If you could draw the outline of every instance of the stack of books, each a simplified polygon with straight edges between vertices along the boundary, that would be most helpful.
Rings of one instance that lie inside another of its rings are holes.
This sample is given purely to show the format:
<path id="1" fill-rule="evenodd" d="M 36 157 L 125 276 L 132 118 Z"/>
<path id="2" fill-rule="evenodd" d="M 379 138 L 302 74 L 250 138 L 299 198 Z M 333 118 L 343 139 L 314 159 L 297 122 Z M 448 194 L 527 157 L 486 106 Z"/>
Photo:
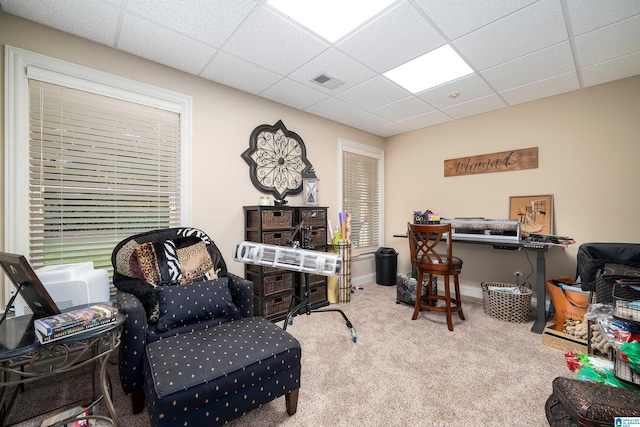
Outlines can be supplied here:
<path id="1" fill-rule="evenodd" d="M 42 344 L 60 339 L 92 329 L 104 327 L 116 321 L 117 308 L 107 303 L 99 303 L 84 308 L 78 309 L 47 317 L 34 320 L 34 326 L 37 337 Z"/>

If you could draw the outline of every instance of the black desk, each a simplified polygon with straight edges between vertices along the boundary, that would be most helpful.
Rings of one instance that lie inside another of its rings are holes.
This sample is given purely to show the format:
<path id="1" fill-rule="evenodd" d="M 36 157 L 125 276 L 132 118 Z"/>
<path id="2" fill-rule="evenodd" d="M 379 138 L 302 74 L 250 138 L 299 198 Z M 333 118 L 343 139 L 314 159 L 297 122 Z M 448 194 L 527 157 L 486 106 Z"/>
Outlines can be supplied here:
<path id="1" fill-rule="evenodd" d="M 549 244 L 537 242 L 504 240 L 492 240 L 484 238 L 473 239 L 471 238 L 459 238 L 454 236 L 453 241 L 457 243 L 474 244 L 489 245 L 495 249 L 506 250 L 515 250 L 522 249 L 537 252 L 536 263 L 536 296 L 537 300 L 536 319 L 531 329 L 532 332 L 542 334 L 546 324 L 547 314 L 546 307 L 546 267 L 545 254 L 550 248 L 558 245 Z M 407 238 L 406 234 L 399 235 L 394 233 L 393 237 L 402 237 Z"/>
<path id="2" fill-rule="evenodd" d="M 99 362 L 102 397 L 108 409 L 110 418 L 99 416 L 92 416 L 91 418 L 107 419 L 115 426 L 119 426 L 116 412 L 110 394 L 107 376 L 108 357 L 120 344 L 121 327 L 125 319 L 124 314 L 118 313 L 116 322 L 41 345 L 35 334 L 33 323 L 33 316 L 28 315 L 8 318 L 0 325 L 0 426 L 4 426 L 17 394 L 19 387 L 15 389 L 13 396 L 9 396 L 9 387 L 31 382 L 54 374 L 72 371 L 95 361 Z"/>

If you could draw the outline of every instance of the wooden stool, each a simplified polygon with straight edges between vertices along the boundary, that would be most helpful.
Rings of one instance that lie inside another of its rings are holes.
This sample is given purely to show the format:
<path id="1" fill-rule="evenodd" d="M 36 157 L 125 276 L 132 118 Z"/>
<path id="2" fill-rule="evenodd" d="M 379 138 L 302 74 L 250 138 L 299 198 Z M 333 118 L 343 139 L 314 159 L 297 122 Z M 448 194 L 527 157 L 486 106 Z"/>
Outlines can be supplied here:
<path id="1" fill-rule="evenodd" d="M 421 309 L 446 313 L 448 329 L 453 332 L 452 312 L 458 312 L 460 319 L 465 320 L 461 304 L 458 274 L 459 275 L 463 264 L 462 259 L 452 256 L 451 224 L 433 224 L 426 225 L 408 223 L 408 231 L 411 259 L 412 264 L 418 272 L 415 307 L 412 320 L 416 320 Z M 432 281 L 433 275 L 444 277 L 444 295 L 433 294 Z M 441 242 L 445 243 L 447 248 L 446 255 L 437 253 L 436 246 Z M 426 295 L 421 297 L 424 275 L 429 275 Z M 452 298 L 450 288 L 450 276 L 454 278 L 455 297 Z M 438 300 L 445 301 L 445 307 L 435 306 Z"/>

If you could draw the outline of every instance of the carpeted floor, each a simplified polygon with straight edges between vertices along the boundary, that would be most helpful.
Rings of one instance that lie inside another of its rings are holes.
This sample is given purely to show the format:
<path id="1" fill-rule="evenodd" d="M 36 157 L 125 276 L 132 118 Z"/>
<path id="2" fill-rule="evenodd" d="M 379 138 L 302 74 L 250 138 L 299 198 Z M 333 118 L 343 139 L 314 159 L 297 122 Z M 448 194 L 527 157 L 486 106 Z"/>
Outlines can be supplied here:
<path id="1" fill-rule="evenodd" d="M 300 341 L 303 350 L 301 387 L 297 413 L 291 417 L 286 414 L 284 398 L 280 398 L 230 423 L 232 427 L 257 426 L 452 426 L 545 426 L 544 402 L 551 392 L 551 380 L 557 376 L 570 376 L 563 357 L 563 351 L 542 344 L 541 336 L 530 332 L 532 322 L 521 324 L 502 322 L 483 314 L 482 301 L 463 298 L 465 322 L 454 316 L 454 332 L 448 332 L 444 313 L 422 312 L 417 320 L 411 321 L 412 307 L 395 302 L 395 287 L 367 284 L 353 293 L 351 303 L 331 305 L 345 312 L 357 331 L 357 342 L 353 343 L 350 332 L 339 313 L 331 312 L 297 316 L 287 330 Z M 120 391 L 116 364 L 109 367 L 114 383 L 114 398 L 121 427 L 144 427 L 149 425 L 147 414 L 132 415 L 128 398 Z M 84 380 L 78 377 L 64 382 L 53 381 L 54 395 L 76 394 L 79 383 L 87 383 L 86 376 Z M 43 387 L 21 396 L 21 406 L 45 398 Z M 21 427 L 40 427 L 40 419 L 17 424 Z"/>

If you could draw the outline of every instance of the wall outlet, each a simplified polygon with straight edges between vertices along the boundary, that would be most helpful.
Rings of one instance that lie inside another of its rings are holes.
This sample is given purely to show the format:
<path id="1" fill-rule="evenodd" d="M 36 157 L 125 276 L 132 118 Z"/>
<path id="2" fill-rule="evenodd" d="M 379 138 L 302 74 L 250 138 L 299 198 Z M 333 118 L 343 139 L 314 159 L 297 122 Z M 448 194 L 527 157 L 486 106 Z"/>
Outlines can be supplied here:
<path id="1" fill-rule="evenodd" d="M 522 272 L 518 271 L 514 271 L 513 274 L 516 277 L 520 277 L 522 276 Z"/>

